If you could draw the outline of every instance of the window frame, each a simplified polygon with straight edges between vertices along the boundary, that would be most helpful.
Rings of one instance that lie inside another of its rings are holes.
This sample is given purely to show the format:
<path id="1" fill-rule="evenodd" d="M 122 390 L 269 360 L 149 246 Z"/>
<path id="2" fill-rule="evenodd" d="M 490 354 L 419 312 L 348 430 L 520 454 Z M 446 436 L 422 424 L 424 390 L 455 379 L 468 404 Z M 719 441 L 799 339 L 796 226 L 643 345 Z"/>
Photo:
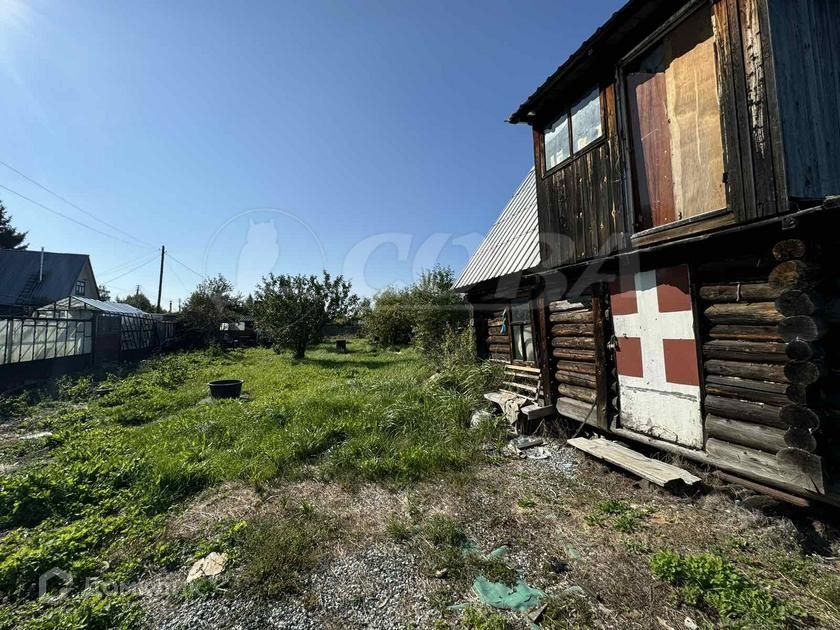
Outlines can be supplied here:
<path id="1" fill-rule="evenodd" d="M 83 297 L 85 296 L 87 284 L 86 280 L 76 280 L 74 284 L 74 296 L 79 297 Z M 81 287 L 81 292 L 79 291 Z"/>
<path id="2" fill-rule="evenodd" d="M 542 157 L 542 177 L 544 178 L 564 168 L 577 159 L 606 142 L 607 128 L 605 114 L 604 89 L 599 81 L 591 89 L 584 91 L 582 95 L 564 108 L 546 124 L 541 125 L 539 132 L 540 136 L 540 150 Z M 575 150 L 573 139 L 572 110 L 593 92 L 597 92 L 598 98 L 599 115 L 601 124 L 601 134 L 581 149 Z M 567 119 L 567 136 L 569 147 L 569 156 L 555 165 L 549 168 L 547 164 L 548 153 L 547 155 L 545 138 L 547 129 L 555 125 L 564 115 Z"/>
<path id="3" fill-rule="evenodd" d="M 679 10 L 641 42 L 619 61 L 616 72 L 616 93 L 618 112 L 618 123 L 622 148 L 624 187 L 624 220 L 626 232 L 635 246 L 641 246 L 736 223 L 731 202 L 732 192 L 728 183 L 728 175 L 730 168 L 730 152 L 727 144 L 726 127 L 727 123 L 724 103 L 720 107 L 720 112 L 726 206 L 694 216 L 681 219 L 662 225 L 636 230 L 637 215 L 635 169 L 635 156 L 631 148 L 632 126 L 627 79 L 629 67 L 651 52 L 664 38 L 696 13 L 709 5 L 708 0 L 694 0 Z M 718 33 L 715 28 L 715 68 L 719 91 L 725 87 L 721 84 L 720 61 L 717 53 L 718 45 Z M 710 7 L 711 17 L 714 21 L 714 10 Z"/>
<path id="4" fill-rule="evenodd" d="M 508 324 L 510 332 L 510 358 L 511 364 L 522 364 L 532 366 L 538 365 L 538 352 L 533 313 L 533 309 L 530 298 L 522 298 L 524 299 L 512 300 L 508 306 Z M 526 326 L 530 328 L 531 336 L 531 344 L 533 355 L 533 360 L 528 360 L 526 351 L 524 358 L 517 358 L 516 353 L 516 344 L 514 338 L 514 333 L 515 329 L 521 330 L 521 344 L 525 349 L 524 330 Z M 523 319 L 514 319 L 514 313 L 517 306 L 521 307 L 524 305 L 527 309 L 527 321 Z"/>

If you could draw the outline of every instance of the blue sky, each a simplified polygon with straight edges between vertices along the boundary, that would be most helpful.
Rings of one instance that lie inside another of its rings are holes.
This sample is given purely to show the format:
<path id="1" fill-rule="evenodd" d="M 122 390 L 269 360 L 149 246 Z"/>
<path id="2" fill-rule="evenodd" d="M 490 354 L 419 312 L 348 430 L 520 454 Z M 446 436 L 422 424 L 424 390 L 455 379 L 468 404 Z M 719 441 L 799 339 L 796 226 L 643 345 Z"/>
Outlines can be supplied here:
<path id="1" fill-rule="evenodd" d="M 166 264 L 163 303 L 185 297 L 202 274 L 225 273 L 246 293 L 264 273 L 316 272 L 322 267 L 351 276 L 361 293 L 410 281 L 417 270 L 438 261 L 459 271 L 533 162 L 529 127 L 504 124 L 504 119 L 621 4 L 620 0 L 556 0 L 549 2 L 353 2 L 319 1 L 292 2 L 0 0 L 0 160 L 120 230 L 115 232 L 0 164 L 0 184 L 122 240 L 109 238 L 68 221 L 1 189 L 0 196 L 20 229 L 28 230 L 31 248 L 90 253 L 98 279 L 122 295 L 139 284 L 152 298 L 158 282 L 154 248 L 164 243 L 173 256 Z"/>

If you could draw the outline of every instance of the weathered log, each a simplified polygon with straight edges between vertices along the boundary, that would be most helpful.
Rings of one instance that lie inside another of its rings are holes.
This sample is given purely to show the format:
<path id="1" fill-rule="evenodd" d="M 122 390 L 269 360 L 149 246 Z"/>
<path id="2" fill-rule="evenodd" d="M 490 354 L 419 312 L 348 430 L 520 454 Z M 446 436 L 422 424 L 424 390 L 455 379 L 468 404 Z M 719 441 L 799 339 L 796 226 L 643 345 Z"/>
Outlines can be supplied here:
<path id="1" fill-rule="evenodd" d="M 784 441 L 786 446 L 812 452 L 816 451 L 818 445 L 816 439 L 810 429 L 802 427 L 790 427 L 784 434 Z"/>
<path id="2" fill-rule="evenodd" d="M 807 315 L 812 315 L 819 310 L 822 301 L 817 294 L 813 291 L 798 289 L 781 292 L 775 300 L 776 309 L 782 314 L 786 316 Z"/>
<path id="3" fill-rule="evenodd" d="M 776 406 L 767 405 L 763 403 L 727 398 L 711 395 L 706 395 L 705 400 L 705 406 L 708 411 L 716 415 L 727 418 L 742 420 L 784 429 L 788 428 L 789 424 L 783 421 L 780 416 L 781 408 Z"/>
<path id="4" fill-rule="evenodd" d="M 807 361 L 822 356 L 822 351 L 811 343 L 800 339 L 796 339 L 787 344 L 785 351 L 788 358 L 793 361 Z"/>
<path id="5" fill-rule="evenodd" d="M 777 242 L 772 249 L 773 256 L 777 261 L 782 262 L 790 260 L 804 258 L 808 249 L 805 242 L 800 239 L 787 239 Z"/>
<path id="6" fill-rule="evenodd" d="M 820 462 L 819 458 L 803 451 L 792 455 L 785 452 L 798 449 L 783 449 L 774 456 L 759 450 L 711 437 L 707 439 L 705 447 L 712 463 L 731 470 L 750 476 L 778 481 L 782 483 L 820 493 L 824 492 Z M 809 457 L 803 458 L 799 453 L 803 453 Z"/>
<path id="7" fill-rule="evenodd" d="M 806 341 L 814 341 L 823 337 L 827 330 L 825 324 L 820 320 L 810 316 L 800 315 L 784 318 L 778 325 L 779 333 L 785 341 L 791 342 L 795 339 L 800 339 Z"/>
<path id="8" fill-rule="evenodd" d="M 701 286 L 699 293 L 701 299 L 708 302 L 719 303 L 762 302 L 774 300 L 779 295 L 780 291 L 772 288 L 765 282 L 760 283 L 746 283 L 711 285 Z"/>
<path id="9" fill-rule="evenodd" d="M 505 322 L 504 318 L 494 318 L 487 321 L 489 327 L 501 327 Z"/>
<path id="10" fill-rule="evenodd" d="M 549 310 L 552 312 L 558 312 L 579 310 L 583 309 L 587 310 L 591 310 L 592 306 L 592 300 L 590 296 L 586 296 L 579 299 L 571 300 L 558 300 L 549 302 Z"/>
<path id="11" fill-rule="evenodd" d="M 555 381 L 559 383 L 565 383 L 587 387 L 595 389 L 597 386 L 597 379 L 595 375 L 560 371 L 555 372 Z"/>
<path id="12" fill-rule="evenodd" d="M 786 448 L 776 454 L 777 465 L 784 476 L 798 480 L 799 485 L 813 492 L 821 493 L 825 492 L 822 461 L 820 457 L 801 449 L 793 448 Z"/>
<path id="13" fill-rule="evenodd" d="M 594 324 L 557 324 L 551 327 L 551 334 L 554 336 L 574 336 L 572 337 L 585 336 L 592 337 L 594 334 Z"/>
<path id="14" fill-rule="evenodd" d="M 703 311 L 706 318 L 714 324 L 732 324 L 765 325 L 777 324 L 785 318 L 777 311 L 774 302 L 757 302 L 753 303 L 728 303 L 714 304 Z"/>
<path id="15" fill-rule="evenodd" d="M 704 364 L 705 370 L 711 374 L 763 381 L 769 381 L 779 383 L 786 383 L 790 382 L 788 378 L 785 374 L 785 370 L 783 365 L 726 361 L 714 359 L 709 359 Z"/>
<path id="16" fill-rule="evenodd" d="M 506 345 L 490 345 L 488 349 L 491 354 L 500 354 L 509 355 L 510 351 L 510 347 Z"/>
<path id="17" fill-rule="evenodd" d="M 715 375 L 708 375 L 705 381 L 706 393 L 729 398 L 735 398 L 772 405 L 783 406 L 792 403 L 805 403 L 805 386 L 791 384 L 766 382 L 740 378 Z"/>
<path id="18" fill-rule="evenodd" d="M 556 365 L 557 370 L 561 371 L 596 375 L 596 367 L 594 363 L 585 363 L 566 361 L 558 361 Z"/>
<path id="19" fill-rule="evenodd" d="M 491 336 L 500 335 L 502 330 L 501 326 L 491 326 L 493 327 L 488 327 L 487 332 L 488 336 Z"/>
<path id="20" fill-rule="evenodd" d="M 590 337 L 554 337 L 552 340 L 552 347 L 576 348 L 592 350 L 595 348 L 594 339 Z"/>
<path id="21" fill-rule="evenodd" d="M 779 417 L 787 427 L 793 427 L 817 430 L 820 426 L 821 422 L 820 415 L 815 411 L 803 405 L 797 404 L 793 404 L 783 407 L 780 411 Z"/>
<path id="22" fill-rule="evenodd" d="M 716 416 L 711 414 L 706 417 L 705 425 L 708 436 L 721 439 L 728 442 L 754 448 L 774 454 L 779 450 L 786 447 L 785 433 L 783 429 Z"/>
<path id="23" fill-rule="evenodd" d="M 499 335 L 496 335 L 487 337 L 487 343 L 492 345 L 493 344 L 504 344 L 509 343 L 509 338 L 507 335 L 503 336 Z"/>
<path id="24" fill-rule="evenodd" d="M 787 290 L 808 288 L 813 286 L 818 282 L 821 272 L 821 267 L 816 264 L 799 260 L 788 260 L 777 265 L 770 273 L 768 281 L 770 286 L 779 290 Z"/>
<path id="25" fill-rule="evenodd" d="M 595 350 L 588 350 L 565 348 L 553 348 L 552 355 L 554 358 L 566 361 L 585 362 L 595 362 Z"/>
<path id="26" fill-rule="evenodd" d="M 548 316 L 551 323 L 584 324 L 593 322 L 593 316 L 592 311 L 583 310 L 581 311 L 553 312 Z"/>
<path id="27" fill-rule="evenodd" d="M 559 397 L 556 402 L 555 407 L 560 415 L 566 417 L 571 418 L 579 422 L 583 422 L 597 426 L 598 418 L 598 414 L 595 405 L 567 397 Z"/>
<path id="28" fill-rule="evenodd" d="M 821 364 L 809 361 L 790 361 L 784 367 L 785 376 L 789 382 L 804 385 L 810 385 L 815 383 L 822 377 L 825 367 Z"/>
<path id="29" fill-rule="evenodd" d="M 557 385 L 557 391 L 559 395 L 576 399 L 584 402 L 593 403 L 596 401 L 596 390 L 585 387 L 562 383 Z"/>
<path id="30" fill-rule="evenodd" d="M 713 359 L 719 359 L 776 363 L 782 363 L 788 360 L 785 343 L 726 340 L 714 340 L 703 344 L 703 356 Z"/>
<path id="31" fill-rule="evenodd" d="M 739 340 L 762 341 L 782 341 L 781 335 L 779 334 L 777 326 L 752 326 L 720 324 L 712 326 L 709 332 L 709 337 L 713 339 L 726 339 Z"/>

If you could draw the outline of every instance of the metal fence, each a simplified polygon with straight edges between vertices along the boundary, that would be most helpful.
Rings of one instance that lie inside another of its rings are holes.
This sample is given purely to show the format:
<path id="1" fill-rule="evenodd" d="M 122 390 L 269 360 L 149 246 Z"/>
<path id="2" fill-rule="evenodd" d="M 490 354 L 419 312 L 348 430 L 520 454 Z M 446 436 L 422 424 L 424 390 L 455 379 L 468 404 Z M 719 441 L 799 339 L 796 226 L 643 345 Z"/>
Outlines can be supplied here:
<path id="1" fill-rule="evenodd" d="M 93 350 L 93 320 L 25 318 L 0 319 L 0 364 L 18 363 L 91 354 Z"/>

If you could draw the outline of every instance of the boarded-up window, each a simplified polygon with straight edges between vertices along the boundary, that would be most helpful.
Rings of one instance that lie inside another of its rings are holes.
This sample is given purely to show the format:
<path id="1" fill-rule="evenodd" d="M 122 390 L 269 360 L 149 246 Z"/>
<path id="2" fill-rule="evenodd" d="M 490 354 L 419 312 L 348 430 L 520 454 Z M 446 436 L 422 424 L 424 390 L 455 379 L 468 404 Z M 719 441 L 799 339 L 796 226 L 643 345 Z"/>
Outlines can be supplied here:
<path id="1" fill-rule="evenodd" d="M 682 22 L 628 69 L 626 77 L 632 138 L 634 188 L 636 210 L 636 227 L 644 230 L 726 207 L 723 149 L 711 9 L 703 8 Z"/>

